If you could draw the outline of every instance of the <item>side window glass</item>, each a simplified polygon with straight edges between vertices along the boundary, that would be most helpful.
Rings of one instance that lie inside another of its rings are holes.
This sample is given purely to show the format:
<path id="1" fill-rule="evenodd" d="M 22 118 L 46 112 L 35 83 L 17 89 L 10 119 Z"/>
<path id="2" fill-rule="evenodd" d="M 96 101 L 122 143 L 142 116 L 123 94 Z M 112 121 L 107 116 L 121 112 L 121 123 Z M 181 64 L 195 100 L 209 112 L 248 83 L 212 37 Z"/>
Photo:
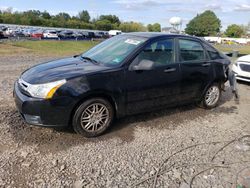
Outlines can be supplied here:
<path id="1" fill-rule="evenodd" d="M 220 53 L 210 46 L 206 44 L 204 44 L 205 47 L 211 59 L 211 60 L 222 59 L 221 55 L 220 54 Z"/>
<path id="2" fill-rule="evenodd" d="M 179 42 L 179 47 L 180 51 L 179 58 L 180 56 L 180 61 L 196 61 L 203 60 L 205 59 L 205 55 L 204 50 L 201 44 L 198 42 L 190 40 L 180 39 Z"/>
<path id="3" fill-rule="evenodd" d="M 142 51 L 137 57 L 136 60 L 138 63 L 142 60 L 149 60 L 154 62 L 155 63 L 155 67 L 163 66 L 169 64 L 173 62 L 174 52 L 174 44 L 173 39 L 165 39 L 167 40 L 162 40 L 155 42 L 152 43 L 146 46 Z"/>

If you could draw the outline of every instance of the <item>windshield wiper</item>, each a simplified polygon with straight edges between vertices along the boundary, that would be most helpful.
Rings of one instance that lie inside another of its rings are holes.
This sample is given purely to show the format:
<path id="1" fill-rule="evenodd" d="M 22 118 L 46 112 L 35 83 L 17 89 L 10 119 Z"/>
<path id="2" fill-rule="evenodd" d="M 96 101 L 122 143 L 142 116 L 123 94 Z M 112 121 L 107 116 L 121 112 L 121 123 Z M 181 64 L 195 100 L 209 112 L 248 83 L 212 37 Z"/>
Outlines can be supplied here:
<path id="1" fill-rule="evenodd" d="M 99 62 L 89 57 L 83 56 L 81 56 L 82 59 L 86 59 L 86 60 L 90 61 L 95 64 L 99 64 Z"/>

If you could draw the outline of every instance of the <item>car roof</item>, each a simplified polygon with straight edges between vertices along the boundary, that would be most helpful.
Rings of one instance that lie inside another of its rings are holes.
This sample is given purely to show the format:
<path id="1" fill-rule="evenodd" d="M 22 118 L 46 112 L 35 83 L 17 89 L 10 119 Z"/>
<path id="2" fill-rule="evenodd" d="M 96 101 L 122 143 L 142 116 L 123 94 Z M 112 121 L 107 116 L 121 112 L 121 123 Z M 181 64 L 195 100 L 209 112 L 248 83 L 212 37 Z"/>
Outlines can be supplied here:
<path id="1" fill-rule="evenodd" d="M 203 40 L 197 37 L 188 35 L 176 34 L 170 34 L 159 32 L 132 32 L 130 33 L 126 33 L 126 35 L 131 35 L 140 37 L 149 38 L 155 38 L 167 36 L 172 37 L 183 37 L 193 39 Z"/>

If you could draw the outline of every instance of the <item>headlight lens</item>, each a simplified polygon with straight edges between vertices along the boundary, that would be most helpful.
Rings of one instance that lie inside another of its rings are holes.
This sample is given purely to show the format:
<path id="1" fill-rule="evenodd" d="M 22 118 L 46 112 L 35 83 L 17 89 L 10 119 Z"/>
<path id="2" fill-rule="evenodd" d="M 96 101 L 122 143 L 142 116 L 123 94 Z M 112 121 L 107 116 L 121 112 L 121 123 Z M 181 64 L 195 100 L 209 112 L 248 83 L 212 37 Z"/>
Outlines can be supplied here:
<path id="1" fill-rule="evenodd" d="M 35 85 L 29 84 L 28 87 L 26 89 L 30 94 L 32 96 L 37 98 L 48 99 L 52 98 L 57 89 L 65 83 L 67 83 L 66 82 L 65 78 L 64 80 L 61 80 L 44 84 L 33 84 Z"/>

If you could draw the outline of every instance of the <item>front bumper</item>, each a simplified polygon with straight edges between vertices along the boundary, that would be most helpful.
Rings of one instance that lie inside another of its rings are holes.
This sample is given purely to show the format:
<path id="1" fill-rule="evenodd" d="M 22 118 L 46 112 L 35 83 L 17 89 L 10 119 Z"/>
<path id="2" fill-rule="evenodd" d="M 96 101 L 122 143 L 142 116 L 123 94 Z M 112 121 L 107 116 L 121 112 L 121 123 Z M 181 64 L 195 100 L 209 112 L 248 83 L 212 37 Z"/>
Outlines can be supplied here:
<path id="1" fill-rule="evenodd" d="M 64 127 L 69 125 L 70 121 L 71 114 L 74 105 L 69 97 L 62 97 L 60 98 L 47 100 L 30 97 L 24 94 L 19 90 L 17 82 L 16 82 L 14 87 L 14 91 L 13 94 L 16 106 L 18 110 L 23 118 L 28 124 L 49 127 Z"/>
<path id="2" fill-rule="evenodd" d="M 240 76 L 242 75 L 236 75 L 236 79 L 239 80 L 243 81 L 250 82 L 250 77 Z"/>
<path id="3" fill-rule="evenodd" d="M 234 65 L 233 65 L 232 69 L 235 73 L 237 81 L 238 80 L 249 82 L 250 82 L 250 72 L 248 72 L 241 70 L 238 66 Z"/>

